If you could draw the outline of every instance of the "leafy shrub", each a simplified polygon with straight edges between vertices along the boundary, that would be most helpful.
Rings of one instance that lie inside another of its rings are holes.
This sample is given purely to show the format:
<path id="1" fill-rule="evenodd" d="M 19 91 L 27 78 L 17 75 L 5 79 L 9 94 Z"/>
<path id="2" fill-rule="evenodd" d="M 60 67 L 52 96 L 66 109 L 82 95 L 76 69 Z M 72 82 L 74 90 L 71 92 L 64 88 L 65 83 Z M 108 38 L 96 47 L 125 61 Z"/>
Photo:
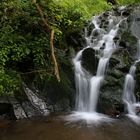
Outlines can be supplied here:
<path id="1" fill-rule="evenodd" d="M 0 93 L 5 95 L 12 94 L 20 89 L 21 75 L 31 71 L 42 70 L 46 70 L 46 74 L 53 74 L 53 66 L 51 58 L 50 59 L 51 53 L 49 43 L 50 40 L 49 35 L 35 6 L 31 0 L 2 0 L 0 3 Z M 65 58 L 65 50 L 67 46 L 65 44 L 65 36 L 72 32 L 76 30 L 81 30 L 85 22 L 86 21 L 91 18 L 93 14 L 97 14 L 103 11 L 111 8 L 111 5 L 107 4 L 106 0 L 39 0 L 37 1 L 42 8 L 44 12 L 44 16 L 46 16 L 50 25 L 55 31 L 55 37 L 54 42 L 55 46 L 55 50 L 57 54 L 57 57 L 60 62 L 65 61 L 64 56 Z M 118 0 L 118 4 L 127 4 L 132 3 L 139 2 L 139 0 Z M 36 73 L 39 74 L 42 79 L 41 73 Z"/>

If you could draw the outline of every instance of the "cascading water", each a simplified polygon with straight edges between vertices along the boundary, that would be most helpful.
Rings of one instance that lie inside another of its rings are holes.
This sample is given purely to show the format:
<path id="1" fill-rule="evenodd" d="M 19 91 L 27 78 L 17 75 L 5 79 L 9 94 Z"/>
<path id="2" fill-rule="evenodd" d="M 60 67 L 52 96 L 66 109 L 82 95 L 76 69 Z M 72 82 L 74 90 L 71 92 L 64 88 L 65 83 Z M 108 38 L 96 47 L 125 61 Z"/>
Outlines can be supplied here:
<path id="1" fill-rule="evenodd" d="M 135 109 L 133 105 L 134 105 L 135 102 L 136 104 L 136 99 L 134 95 L 135 82 L 134 78 L 136 67 L 137 66 L 132 65 L 130 69 L 129 74 L 126 75 L 124 87 L 124 91 L 123 100 L 126 105 L 127 105 L 128 113 L 132 115 L 136 115 Z"/>
<path id="2" fill-rule="evenodd" d="M 136 98 L 134 94 L 135 84 L 134 75 L 135 77 L 136 66 L 137 64 L 140 60 L 140 32 L 139 28 L 140 24 L 140 21 L 135 18 L 131 27 L 132 34 L 137 38 L 138 42 L 137 48 L 136 59 L 134 63 L 135 64 L 131 66 L 130 69 L 129 73 L 126 75 L 124 87 L 123 100 L 123 101 L 126 106 L 128 113 L 128 115 L 126 115 L 134 121 L 134 122 L 139 123 L 140 123 L 140 117 L 138 116 L 138 112 L 140 108 L 140 103 L 136 101 Z M 134 17 L 139 15 L 136 13 L 134 13 Z"/>
<path id="3" fill-rule="evenodd" d="M 109 121 L 109 118 L 105 115 L 101 114 L 96 111 L 99 93 L 100 92 L 100 88 L 104 79 L 110 57 L 111 57 L 113 52 L 116 50 L 117 46 L 114 41 L 114 37 L 118 34 L 117 33 L 119 26 L 122 21 L 121 17 L 118 18 L 110 16 L 108 16 L 108 29 L 106 30 L 100 27 L 101 22 L 99 17 L 95 16 L 92 22 L 95 28 L 94 28 L 91 33 L 89 37 L 87 34 L 87 29 L 85 37 L 87 42 L 87 46 L 77 53 L 77 54 L 73 60 L 75 71 L 75 79 L 77 96 L 76 97 L 76 112 L 75 112 L 71 115 L 67 117 L 67 120 L 71 121 L 84 120 L 88 122 L 86 123 L 98 123 L 103 121 Z M 96 75 L 91 75 L 83 68 L 82 63 L 82 55 L 83 51 L 88 48 L 91 48 L 95 50 L 98 54 L 100 58 L 99 61 L 97 69 Z M 98 38 L 97 36 L 95 40 L 94 38 L 94 34 L 98 32 Z M 103 47 L 104 45 L 104 49 L 100 49 Z"/>
<path id="4" fill-rule="evenodd" d="M 133 120 L 134 122 L 139 123 L 140 123 L 140 117 L 138 115 L 137 109 L 138 111 L 140 107 L 140 103 L 136 101 L 136 98 L 134 94 L 135 84 L 135 82 L 134 78 L 136 69 L 136 65 L 140 60 L 140 40 L 138 40 L 137 56 L 136 54 L 137 60 L 133 63 L 135 64 L 131 66 L 130 69 L 129 73 L 126 75 L 125 79 L 124 90 L 123 97 L 123 101 L 126 106 L 128 112 L 127 116 Z"/>
<path id="5" fill-rule="evenodd" d="M 129 74 L 126 75 L 124 87 L 123 100 L 124 103 L 126 107 L 128 112 L 127 116 L 135 122 L 138 123 L 140 123 L 140 118 L 138 114 L 139 113 L 140 103 L 136 101 L 136 98 L 134 94 L 135 85 L 135 81 L 134 79 L 136 67 L 134 64 L 133 66 L 131 66 Z"/>

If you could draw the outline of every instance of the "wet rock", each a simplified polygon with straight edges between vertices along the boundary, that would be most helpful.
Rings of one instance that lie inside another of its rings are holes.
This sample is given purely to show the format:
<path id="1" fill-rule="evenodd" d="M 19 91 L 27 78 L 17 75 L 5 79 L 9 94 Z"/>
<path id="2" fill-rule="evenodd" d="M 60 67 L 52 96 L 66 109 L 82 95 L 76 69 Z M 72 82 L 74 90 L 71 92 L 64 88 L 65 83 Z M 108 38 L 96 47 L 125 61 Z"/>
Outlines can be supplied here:
<path id="1" fill-rule="evenodd" d="M 76 94 L 75 91 L 74 77 L 74 73 L 71 68 L 72 68 L 72 65 L 70 64 L 66 64 L 68 65 L 64 65 L 60 67 L 64 69 L 61 69 L 61 80 L 59 83 L 55 77 L 52 77 L 48 82 L 48 77 L 46 77 L 46 80 L 35 83 L 36 86 L 35 86 L 39 91 L 39 95 L 43 97 L 44 97 L 44 101 L 46 102 L 47 108 L 50 112 L 67 111 L 72 110 L 74 108 L 75 94 Z"/>
<path id="2" fill-rule="evenodd" d="M 89 26 L 87 26 L 86 30 L 87 28 L 87 36 L 90 36 L 92 32 L 92 31 L 95 27 L 94 28 L 94 24 L 90 23 Z"/>
<path id="3" fill-rule="evenodd" d="M 116 37 L 113 38 L 115 39 L 113 39 L 116 44 L 120 39 L 117 35 Z"/>
<path id="4" fill-rule="evenodd" d="M 131 65 L 132 60 L 131 56 L 128 51 L 126 48 L 126 50 L 124 49 L 120 49 L 116 50 L 116 51 L 112 56 L 110 60 L 110 65 L 109 66 L 111 71 L 111 68 L 113 68 L 117 70 L 119 70 L 125 73 L 127 73 L 128 72 Z"/>
<path id="5" fill-rule="evenodd" d="M 96 54 L 95 50 L 94 50 L 90 48 L 86 49 L 85 49 L 82 54 L 82 66 L 89 72 L 93 75 L 97 74 L 96 73 L 98 61 L 98 57 L 97 59 Z"/>
<path id="6" fill-rule="evenodd" d="M 125 76 L 128 72 L 131 65 L 132 60 L 130 56 L 127 51 L 128 50 L 123 49 L 119 49 L 117 50 L 116 50 L 110 59 L 108 68 L 107 72 L 107 76 L 105 76 L 105 79 L 101 88 L 101 91 L 99 104 L 103 105 L 103 108 L 102 108 L 105 113 L 109 111 L 108 110 L 107 108 L 111 108 L 110 109 L 112 113 L 111 114 L 115 116 L 116 113 L 120 111 L 116 111 L 114 107 L 114 104 L 118 104 L 118 107 L 119 105 L 121 109 L 122 107 L 122 100 L 123 88 L 125 77 Z M 122 110 L 121 111 L 122 113 Z"/>
<path id="7" fill-rule="evenodd" d="M 1 99 L 0 101 L 0 118 L 3 119 L 15 119 L 15 117 L 12 105 L 11 104 L 7 102 L 3 102 Z M 2 101 L 2 102 L 1 102 L 1 101 Z"/>
<path id="8" fill-rule="evenodd" d="M 0 100 L 0 116 L 5 119 L 20 119 L 27 118 L 26 114 L 23 109 L 20 103 L 13 97 L 1 97 Z"/>
<path id="9" fill-rule="evenodd" d="M 119 104 L 121 103 L 114 100 L 110 100 L 112 101 L 110 102 L 105 98 L 103 98 L 101 99 L 106 101 L 104 102 L 100 102 L 99 100 L 98 107 L 98 111 L 108 115 L 114 118 L 118 118 L 122 115 L 120 114 L 123 114 L 124 110 L 124 108 L 123 104 Z"/>
<path id="10" fill-rule="evenodd" d="M 104 17 L 102 18 L 107 18 L 110 14 L 110 12 L 108 11 L 106 12 L 104 12 L 101 17 L 101 18 Z M 104 21 L 105 21 L 105 20 L 104 19 Z"/>
<path id="11" fill-rule="evenodd" d="M 128 44 L 126 42 L 120 41 L 119 44 L 119 46 L 124 48 L 128 48 Z"/>
<path id="12" fill-rule="evenodd" d="M 120 43 L 119 43 L 121 47 L 126 48 L 124 49 L 128 49 L 126 51 L 130 54 L 131 58 L 135 59 L 135 57 L 137 50 L 137 38 L 129 31 L 125 32 L 124 32 L 121 37 Z"/>
<path id="13" fill-rule="evenodd" d="M 113 77 L 117 80 L 123 77 L 124 75 L 124 73 L 119 70 L 115 69 L 112 69 L 112 71 L 109 71 L 108 74 Z"/>
<path id="14" fill-rule="evenodd" d="M 50 112 L 54 112 L 54 108 L 53 105 L 48 105 L 48 107 L 47 107 Z"/>
<path id="15" fill-rule="evenodd" d="M 83 36 L 82 37 L 83 33 L 82 35 L 81 31 L 76 31 L 78 30 L 71 32 L 67 33 L 65 39 L 66 37 L 66 42 L 69 46 L 73 46 L 74 47 L 77 49 L 85 44 L 85 40 Z"/>
<path id="16" fill-rule="evenodd" d="M 105 49 L 105 45 L 104 43 L 102 47 L 100 47 L 100 50 L 104 50 Z"/>
<path id="17" fill-rule="evenodd" d="M 123 14 L 121 15 L 126 16 L 128 16 L 132 13 L 129 11 L 125 11 L 121 13 Z"/>
<path id="18" fill-rule="evenodd" d="M 36 116 L 42 116 L 42 114 L 34 107 L 32 105 L 29 101 L 24 101 L 23 103 L 22 101 L 22 106 L 28 118 L 30 118 Z"/>
<path id="19" fill-rule="evenodd" d="M 136 80 L 135 91 L 136 94 L 135 94 L 138 101 L 139 101 L 140 97 L 140 85 L 139 87 L 140 83 L 140 63 L 137 63 L 136 67 L 136 71 L 135 80 Z"/>
<path id="20" fill-rule="evenodd" d="M 111 3 L 112 5 L 116 5 L 117 3 L 117 1 L 115 0 L 105 0 L 108 2 L 106 3 Z"/>
<path id="21" fill-rule="evenodd" d="M 71 110 L 69 100 L 68 99 L 65 99 L 61 100 L 54 105 L 53 104 L 53 108 L 54 112 L 59 112 L 63 111 L 68 112 Z"/>
<path id="22" fill-rule="evenodd" d="M 8 99 L 11 104 L 12 104 L 14 112 L 16 119 L 22 119 L 27 118 L 27 116 L 24 110 L 19 102 L 13 97 Z"/>
<path id="23" fill-rule="evenodd" d="M 37 110 L 44 116 L 46 116 L 50 113 L 49 112 L 47 108 L 46 102 L 42 99 L 41 100 L 41 96 L 40 98 L 38 94 L 36 90 L 36 92 L 34 92 L 30 89 L 29 89 L 25 83 L 23 83 L 23 87 L 26 94 L 30 102 L 36 109 Z"/>

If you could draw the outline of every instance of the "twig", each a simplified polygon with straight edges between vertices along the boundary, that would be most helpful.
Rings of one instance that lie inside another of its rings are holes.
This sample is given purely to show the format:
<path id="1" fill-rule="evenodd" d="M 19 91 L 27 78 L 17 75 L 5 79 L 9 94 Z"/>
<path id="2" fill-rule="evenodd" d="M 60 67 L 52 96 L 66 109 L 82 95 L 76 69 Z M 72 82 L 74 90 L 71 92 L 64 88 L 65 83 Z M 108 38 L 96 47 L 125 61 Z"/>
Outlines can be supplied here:
<path id="1" fill-rule="evenodd" d="M 32 70 L 34 71 L 24 72 L 26 73 L 21 72 L 17 72 L 22 75 L 23 75 L 35 73 L 43 73 L 44 72 L 49 75 L 54 76 L 50 73 L 49 73 L 45 70 Z"/>

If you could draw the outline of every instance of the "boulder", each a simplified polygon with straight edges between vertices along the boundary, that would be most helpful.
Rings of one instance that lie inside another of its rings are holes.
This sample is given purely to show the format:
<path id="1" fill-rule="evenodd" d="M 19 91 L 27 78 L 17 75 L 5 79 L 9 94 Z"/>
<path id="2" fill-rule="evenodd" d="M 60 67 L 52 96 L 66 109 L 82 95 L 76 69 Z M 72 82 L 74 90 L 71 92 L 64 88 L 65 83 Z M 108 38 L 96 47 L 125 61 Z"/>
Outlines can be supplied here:
<path id="1" fill-rule="evenodd" d="M 96 53 L 94 49 L 90 48 L 88 48 L 84 50 L 82 54 L 82 59 L 81 57 L 82 61 L 82 65 L 90 74 L 95 75 L 97 70 L 98 60 L 97 56 L 96 58 Z"/>

